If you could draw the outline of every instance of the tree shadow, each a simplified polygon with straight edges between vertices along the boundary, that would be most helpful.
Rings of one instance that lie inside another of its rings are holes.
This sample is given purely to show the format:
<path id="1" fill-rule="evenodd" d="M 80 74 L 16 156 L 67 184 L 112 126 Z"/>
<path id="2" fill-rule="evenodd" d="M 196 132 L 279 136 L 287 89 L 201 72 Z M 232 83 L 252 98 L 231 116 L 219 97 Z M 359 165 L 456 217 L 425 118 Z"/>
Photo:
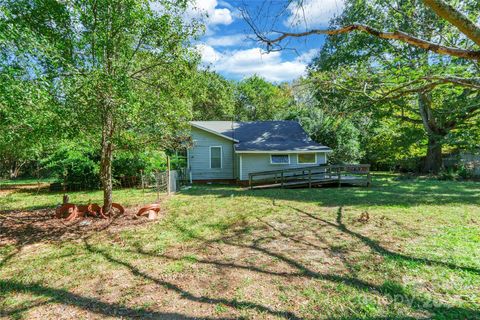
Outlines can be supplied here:
<path id="1" fill-rule="evenodd" d="M 462 270 L 480 275 L 480 270 L 473 267 L 461 266 L 451 263 L 423 258 L 414 257 L 392 251 L 382 246 L 376 241 L 361 234 L 348 229 L 342 220 L 342 206 L 337 209 L 336 224 L 318 217 L 301 209 L 290 206 L 286 206 L 301 214 L 335 228 L 341 232 L 342 232 L 360 240 L 372 250 L 377 253 L 383 256 L 409 262 L 413 262 L 433 266 L 439 266 L 448 268 L 454 270 Z"/>
<path id="2" fill-rule="evenodd" d="M 122 266 L 126 268 L 135 276 L 151 281 L 176 293 L 183 298 L 191 301 L 216 305 L 221 304 L 237 309 L 252 309 L 275 316 L 290 319 L 301 319 L 293 313 L 286 311 L 277 311 L 263 305 L 247 301 L 243 301 L 234 299 L 216 298 L 205 296 L 198 296 L 191 293 L 172 283 L 154 277 L 142 271 L 128 262 L 117 259 L 104 250 L 94 247 L 88 243 L 87 239 L 84 239 L 84 243 L 86 250 L 92 253 L 101 255 L 108 261 L 113 264 Z"/>
<path id="3" fill-rule="evenodd" d="M 415 207 L 419 205 L 452 205 L 459 204 L 480 205 L 480 184 L 468 182 L 433 181 L 421 182 L 423 181 L 404 182 L 386 181 L 383 177 L 381 183 L 374 183 L 371 188 L 359 187 L 333 187 L 285 189 L 266 189 L 252 190 L 231 186 L 202 186 L 198 185 L 191 189 L 182 192 L 186 195 L 193 196 L 202 196 L 206 195 L 220 197 L 229 197 L 233 196 L 262 198 L 292 201 L 297 201 L 305 203 L 319 203 L 327 207 L 350 206 L 368 206 L 372 207 L 379 206 Z"/>
<path id="4" fill-rule="evenodd" d="M 415 293 L 407 292 L 403 286 L 391 281 L 379 285 L 351 276 L 318 272 L 305 265 L 296 258 L 267 248 L 262 244 L 273 237 L 256 237 L 248 243 L 242 243 L 243 237 L 247 234 L 248 226 L 236 230 L 230 234 L 211 239 L 207 239 L 194 235 L 190 235 L 201 242 L 201 247 L 212 243 L 226 245 L 235 248 L 248 249 L 284 263 L 292 268 L 293 272 L 279 272 L 267 270 L 256 265 L 246 265 L 221 261 L 202 259 L 196 259 L 195 262 L 212 265 L 222 268 L 243 269 L 262 274 L 287 278 L 297 277 L 323 280 L 338 284 L 343 284 L 355 289 L 371 293 L 378 296 L 403 297 L 402 303 L 415 310 L 423 312 L 429 312 L 432 317 L 471 319 L 480 318 L 480 311 L 465 308 L 440 305 Z M 131 308 L 122 304 L 102 302 L 95 298 L 86 297 L 61 289 L 53 288 L 34 283 L 25 283 L 13 280 L 0 280 L 0 292 L 4 293 L 19 292 L 27 293 L 47 298 L 47 303 L 59 303 L 76 307 L 94 313 L 105 316 L 135 318 L 188 319 L 209 319 L 200 317 L 188 316 L 178 313 L 163 313 L 141 308 Z M 127 269 L 132 275 L 152 282 L 177 294 L 180 298 L 195 302 L 214 305 L 221 304 L 237 309 L 246 309 L 253 310 L 279 318 L 292 319 L 302 319 L 294 312 L 278 310 L 253 302 L 234 299 L 209 297 L 204 295 L 196 295 L 174 284 L 151 275 L 128 262 L 114 257 L 108 251 L 95 246 L 89 242 L 89 238 L 83 239 L 85 249 L 92 254 L 100 255 L 107 261 L 116 266 L 120 266 Z M 133 249 L 122 249 L 123 251 L 171 260 L 179 260 L 179 258 L 143 250 L 137 243 Z M 15 316 L 38 305 L 32 305 L 10 310 L 3 310 L 0 315 L 5 316 Z M 392 319 L 407 320 L 415 317 L 392 316 L 394 317 L 369 317 L 370 320 Z M 337 223 L 333 223 L 337 228 L 349 230 L 343 225 L 341 211 L 337 218 Z M 332 318 L 335 319 L 353 320 L 358 317 L 347 317 Z M 180 225 L 176 225 L 180 232 L 189 232 Z M 290 238 L 289 234 L 281 231 L 280 236 Z M 301 241 L 301 245 L 312 245 L 308 242 Z M 12 258 L 6 257 L 3 263 Z M 313 248 L 321 249 L 314 244 Z"/>
<path id="5" fill-rule="evenodd" d="M 11 280 L 0 280 L 0 288 L 2 293 L 21 292 L 49 298 L 47 302 L 39 304 L 56 303 L 73 306 L 96 314 L 118 318 L 118 317 L 137 318 L 170 319 L 183 319 L 187 320 L 200 319 L 213 319 L 208 317 L 193 317 L 177 313 L 169 313 L 157 312 L 142 308 L 130 308 L 122 304 L 114 303 L 106 303 L 94 298 L 85 297 L 62 289 L 53 288 L 35 283 L 27 283 Z M 39 305 L 34 304 L 30 306 L 0 312 L 0 316 L 12 316 L 21 312 L 24 312 Z M 222 319 L 236 319 L 234 318 L 219 318 Z"/>
<path id="6" fill-rule="evenodd" d="M 271 239 L 271 237 L 263 237 L 254 239 L 251 244 L 246 244 L 238 243 L 238 241 L 246 231 L 246 229 L 240 229 L 230 235 L 221 237 L 214 239 L 205 239 L 196 235 L 197 240 L 202 241 L 202 247 L 211 243 L 217 243 L 234 247 L 251 250 L 272 258 L 275 260 L 281 261 L 295 270 L 294 272 L 278 272 L 264 269 L 257 266 L 239 264 L 208 259 L 196 259 L 194 261 L 202 264 L 213 265 L 222 268 L 243 269 L 262 274 L 287 278 L 298 277 L 304 277 L 312 279 L 324 280 L 339 284 L 343 284 L 358 290 L 389 298 L 401 297 L 401 302 L 413 309 L 418 311 L 431 313 L 433 316 L 437 316 L 455 319 L 459 318 L 466 319 L 475 319 L 480 318 L 480 311 L 466 308 L 447 306 L 431 299 L 426 298 L 418 294 L 408 292 L 402 285 L 392 281 L 386 281 L 381 285 L 377 285 L 361 279 L 354 277 L 336 274 L 318 272 L 313 270 L 297 260 L 280 253 L 267 249 L 261 245 L 262 242 Z M 274 311 L 268 308 L 266 310 L 256 304 L 250 304 L 249 302 L 238 304 L 229 300 L 221 299 L 208 299 L 208 303 L 222 303 L 234 307 L 247 307 L 263 311 L 273 315 L 280 316 L 290 319 L 299 319 L 299 317 L 290 312 L 282 312 Z M 172 256 L 146 251 L 137 246 L 136 250 L 128 251 L 137 254 L 141 254 L 175 261 L 180 259 Z M 415 319 L 412 317 L 401 317 L 369 318 L 367 319 Z M 139 270 L 126 263 L 113 260 L 132 269 L 132 273 L 137 273 Z M 179 293 L 183 293 L 184 291 L 173 285 L 173 289 Z M 193 301 L 198 301 L 199 297 L 191 296 L 186 296 Z M 341 317 L 340 319 L 358 319 L 355 317 Z M 181 231 L 185 231 L 181 226 L 177 226 Z M 158 283 L 163 285 L 163 280 Z M 281 236 L 287 236 L 284 232 Z M 147 275 L 140 273 L 142 277 Z"/>

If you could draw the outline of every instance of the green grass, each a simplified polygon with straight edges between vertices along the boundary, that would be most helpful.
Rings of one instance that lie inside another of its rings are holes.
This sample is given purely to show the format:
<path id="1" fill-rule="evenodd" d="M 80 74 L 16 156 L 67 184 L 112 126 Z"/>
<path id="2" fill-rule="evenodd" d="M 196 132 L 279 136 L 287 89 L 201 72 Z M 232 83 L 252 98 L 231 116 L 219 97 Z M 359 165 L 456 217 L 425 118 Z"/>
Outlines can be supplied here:
<path id="1" fill-rule="evenodd" d="M 375 175 L 373 188 L 339 188 L 280 190 L 244 190 L 231 186 L 196 186 L 169 199 L 165 217 L 149 224 L 120 231 L 107 230 L 84 239 L 59 242 L 19 243 L 0 248 L 0 316 L 16 318 L 55 318 L 59 314 L 68 314 L 72 317 L 232 318 L 287 319 L 480 319 L 480 184 L 472 182 L 452 182 L 423 179 L 397 180 L 394 175 Z M 62 195 L 23 190 L 0 197 L 0 206 L 5 210 L 53 207 Z M 154 198 L 155 194 L 144 194 L 138 190 L 118 190 L 114 197 L 115 201 L 131 205 Z M 71 194 L 72 201 L 101 200 L 100 192 L 84 192 Z M 370 220 L 364 223 L 358 221 L 361 212 L 369 212 Z"/>
<path id="2" fill-rule="evenodd" d="M 41 178 L 37 179 L 33 178 L 23 179 L 24 178 L 20 179 L 0 179 L 0 186 L 7 186 L 26 185 L 30 185 L 40 183 L 50 183 L 56 181 L 56 179 L 54 178 Z"/>

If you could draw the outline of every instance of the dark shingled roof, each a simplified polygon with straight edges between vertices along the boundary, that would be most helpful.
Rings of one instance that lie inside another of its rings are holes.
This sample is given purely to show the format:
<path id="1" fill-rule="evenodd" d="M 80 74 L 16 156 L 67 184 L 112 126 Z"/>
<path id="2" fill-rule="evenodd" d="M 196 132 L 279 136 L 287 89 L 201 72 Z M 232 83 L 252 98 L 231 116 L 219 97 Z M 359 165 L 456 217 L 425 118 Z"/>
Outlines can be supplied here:
<path id="1" fill-rule="evenodd" d="M 265 121 L 243 122 L 219 121 L 192 121 L 191 124 L 198 128 L 225 136 L 227 138 L 238 141 L 235 145 L 235 151 L 325 151 L 330 152 L 330 148 L 321 144 L 314 142 L 305 132 L 298 122 L 294 121 Z"/>

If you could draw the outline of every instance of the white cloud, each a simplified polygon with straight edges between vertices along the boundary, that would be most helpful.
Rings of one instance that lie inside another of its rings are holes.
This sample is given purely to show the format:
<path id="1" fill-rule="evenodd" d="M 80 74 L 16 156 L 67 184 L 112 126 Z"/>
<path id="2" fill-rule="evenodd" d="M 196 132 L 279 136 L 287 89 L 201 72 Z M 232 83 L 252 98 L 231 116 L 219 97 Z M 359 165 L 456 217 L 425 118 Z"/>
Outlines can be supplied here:
<path id="1" fill-rule="evenodd" d="M 196 0 L 190 6 L 187 11 L 188 16 L 198 19 L 202 19 L 205 23 L 207 27 L 211 26 L 220 25 L 228 25 L 232 23 L 234 19 L 231 10 L 228 8 L 216 8 L 220 4 L 215 0 Z"/>
<path id="2" fill-rule="evenodd" d="M 226 74 L 239 78 L 248 77 L 256 74 L 270 81 L 279 82 L 293 80 L 301 76 L 305 73 L 307 65 L 315 53 L 311 50 L 298 57 L 288 61 L 283 60 L 281 52 L 272 52 L 268 53 L 260 48 L 252 48 L 244 50 L 239 50 L 219 52 L 209 45 L 204 44 L 196 46 L 202 57 L 202 61 L 207 65 L 211 65 L 214 70 Z"/>
<path id="3" fill-rule="evenodd" d="M 289 14 L 284 24 L 289 27 L 304 27 L 308 28 L 328 26 L 330 19 L 341 13 L 345 5 L 344 0 L 304 0 L 300 6 L 300 1 L 293 1 L 287 8 Z"/>
<path id="4" fill-rule="evenodd" d="M 202 44 L 198 44 L 196 47 L 197 51 L 200 53 L 202 61 L 205 64 L 212 64 L 220 60 L 221 59 L 221 55 L 212 47 L 208 45 Z"/>
<path id="5" fill-rule="evenodd" d="M 303 62 L 307 64 L 311 62 L 313 58 L 315 58 L 319 52 L 319 49 L 311 49 L 301 54 L 297 59 L 298 61 Z"/>
<path id="6" fill-rule="evenodd" d="M 205 39 L 205 43 L 210 46 L 217 47 L 221 47 L 238 46 L 246 43 L 251 41 L 248 39 L 249 35 L 245 34 L 232 34 L 234 35 L 220 36 L 212 36 Z"/>

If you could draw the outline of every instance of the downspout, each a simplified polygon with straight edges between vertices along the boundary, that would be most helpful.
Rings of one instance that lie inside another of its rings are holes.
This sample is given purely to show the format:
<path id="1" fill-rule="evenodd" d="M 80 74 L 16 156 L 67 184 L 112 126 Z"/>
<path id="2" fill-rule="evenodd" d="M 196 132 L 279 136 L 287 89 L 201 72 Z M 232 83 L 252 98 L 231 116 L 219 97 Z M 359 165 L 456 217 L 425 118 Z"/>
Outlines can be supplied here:
<path id="1" fill-rule="evenodd" d="M 234 180 L 235 178 L 236 163 L 235 144 L 235 133 L 234 122 L 234 118 L 232 117 L 231 125 L 232 131 L 232 139 L 233 137 L 232 146 L 232 176 Z"/>

